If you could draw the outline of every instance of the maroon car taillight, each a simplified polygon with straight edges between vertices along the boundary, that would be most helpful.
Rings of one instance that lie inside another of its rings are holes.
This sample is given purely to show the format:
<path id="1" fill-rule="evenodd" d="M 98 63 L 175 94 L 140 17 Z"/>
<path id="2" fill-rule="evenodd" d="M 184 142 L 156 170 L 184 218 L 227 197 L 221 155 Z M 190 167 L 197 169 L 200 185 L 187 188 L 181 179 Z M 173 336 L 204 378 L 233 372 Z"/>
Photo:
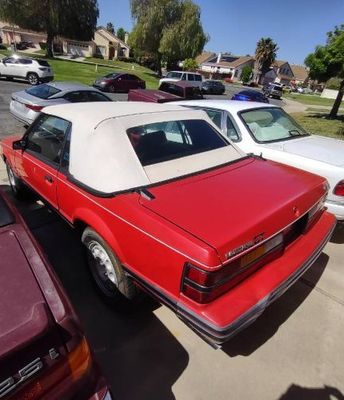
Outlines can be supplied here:
<path id="1" fill-rule="evenodd" d="M 340 181 L 335 187 L 333 193 L 338 196 L 344 196 L 344 180 Z"/>
<path id="2" fill-rule="evenodd" d="M 230 262 L 222 268 L 214 272 L 209 272 L 196 267 L 189 263 L 185 264 L 183 277 L 182 290 L 183 294 L 199 303 L 207 303 L 215 299 L 235 286 L 248 276 L 267 263 L 279 257 L 283 253 L 284 249 L 283 233 L 281 233 L 240 257 Z"/>
<path id="3" fill-rule="evenodd" d="M 29 104 L 25 104 L 25 105 L 27 108 L 37 112 L 39 112 L 45 107 L 43 106 L 33 105 Z"/>

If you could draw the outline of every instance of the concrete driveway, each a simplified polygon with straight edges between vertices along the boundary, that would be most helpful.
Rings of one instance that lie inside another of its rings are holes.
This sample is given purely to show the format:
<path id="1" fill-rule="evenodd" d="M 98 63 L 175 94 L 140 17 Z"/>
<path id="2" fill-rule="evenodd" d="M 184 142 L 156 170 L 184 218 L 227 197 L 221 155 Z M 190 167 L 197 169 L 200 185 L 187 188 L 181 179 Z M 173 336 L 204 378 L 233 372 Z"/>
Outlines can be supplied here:
<path id="1" fill-rule="evenodd" d="M 83 251 L 76 233 L 53 212 L 39 202 L 16 203 L 29 226 L 45 252 L 64 285 L 78 313 L 97 358 L 112 387 L 116 399 L 123 400 L 209 400 L 251 399 L 260 400 L 344 400 L 344 343 L 343 339 L 344 323 L 344 281 L 343 277 L 344 225 L 337 227 L 333 237 L 311 269 L 252 325 L 234 338 L 220 350 L 214 350 L 189 329 L 168 309 L 147 298 L 130 308 L 117 309 L 104 304 L 95 291 L 83 257 Z M 3 123 L 4 119 L 9 118 L 7 109 L 0 103 L 1 136 L 9 134 Z M 0 160 L 0 184 L 2 189 L 9 191 L 4 165 Z M 3 84 L 8 82 L 0 82 L 0 96 L 3 96 Z"/>

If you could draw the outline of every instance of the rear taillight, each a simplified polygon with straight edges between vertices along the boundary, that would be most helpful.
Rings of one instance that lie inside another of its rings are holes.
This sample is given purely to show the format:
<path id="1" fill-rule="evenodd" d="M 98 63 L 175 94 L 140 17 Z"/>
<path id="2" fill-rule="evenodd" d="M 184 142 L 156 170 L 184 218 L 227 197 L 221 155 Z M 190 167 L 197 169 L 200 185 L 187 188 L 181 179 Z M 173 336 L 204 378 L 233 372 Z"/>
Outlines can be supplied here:
<path id="1" fill-rule="evenodd" d="M 214 272 L 210 272 L 202 270 L 188 263 L 185 265 L 182 288 L 182 292 L 188 297 L 199 303 L 207 303 L 213 300 L 229 290 L 255 271 L 267 263 L 278 257 L 282 254 L 284 249 L 283 238 L 283 233 L 280 233 L 268 241 L 229 263 L 222 268 Z"/>
<path id="2" fill-rule="evenodd" d="M 41 106 L 29 104 L 25 104 L 25 107 L 29 109 L 34 111 L 39 112 L 45 107 L 43 106 Z"/>
<path id="3" fill-rule="evenodd" d="M 333 193 L 338 196 L 344 196 L 344 180 L 340 181 L 335 187 Z"/>
<path id="4" fill-rule="evenodd" d="M 40 376 L 30 382 L 18 392 L 16 398 L 25 399 L 36 400 L 44 398 L 49 398 L 48 393 L 55 386 L 63 382 L 66 387 L 71 386 L 86 374 L 90 370 L 92 363 L 92 356 L 87 342 L 85 338 L 82 338 L 75 348 L 66 356 L 62 356 L 56 360 L 56 364 Z"/>
<path id="5" fill-rule="evenodd" d="M 46 71 L 50 69 L 49 68 L 43 67 L 39 67 L 38 69 L 42 71 Z"/>

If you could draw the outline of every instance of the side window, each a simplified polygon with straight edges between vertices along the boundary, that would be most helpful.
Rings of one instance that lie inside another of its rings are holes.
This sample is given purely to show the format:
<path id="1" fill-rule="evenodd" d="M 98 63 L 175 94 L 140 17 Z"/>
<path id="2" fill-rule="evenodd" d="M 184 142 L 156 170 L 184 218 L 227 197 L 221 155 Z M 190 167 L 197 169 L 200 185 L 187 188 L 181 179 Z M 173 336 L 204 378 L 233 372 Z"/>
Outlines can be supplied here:
<path id="1" fill-rule="evenodd" d="M 200 75 L 194 75 L 195 81 L 202 81 L 202 76 Z"/>
<path id="2" fill-rule="evenodd" d="M 17 60 L 12 57 L 7 57 L 9 58 L 5 58 L 3 61 L 4 63 L 9 64 L 15 64 L 16 61 Z"/>
<path id="3" fill-rule="evenodd" d="M 112 101 L 109 98 L 102 94 L 97 92 L 89 91 L 88 93 L 87 91 L 88 101 L 92 102 L 103 101 Z"/>
<path id="4" fill-rule="evenodd" d="M 222 111 L 216 110 L 206 109 L 208 110 L 205 110 L 207 114 L 214 124 L 220 129 L 222 129 L 221 123 L 222 119 Z"/>
<path id="5" fill-rule="evenodd" d="M 188 74 L 188 80 L 190 81 L 194 81 L 194 74 Z"/>
<path id="6" fill-rule="evenodd" d="M 183 73 L 181 80 L 186 81 L 187 79 L 187 74 L 185 73 Z"/>
<path id="7" fill-rule="evenodd" d="M 228 115 L 227 114 L 226 123 L 226 128 L 225 133 L 228 138 L 234 142 L 238 142 L 240 139 L 240 138 L 234 125 L 232 121 Z"/>
<path id="8" fill-rule="evenodd" d="M 61 168 L 68 170 L 69 166 L 70 154 L 70 143 L 71 131 L 72 130 L 68 129 L 64 147 L 62 153 L 61 164 Z"/>
<path id="9" fill-rule="evenodd" d="M 71 92 L 66 94 L 64 97 L 66 100 L 72 103 L 82 102 L 86 102 L 89 101 L 88 96 L 86 91 L 74 91 L 76 92 Z"/>
<path id="10" fill-rule="evenodd" d="M 23 65 L 27 65 L 32 64 L 32 60 L 26 59 L 19 59 L 19 63 Z"/>
<path id="11" fill-rule="evenodd" d="M 27 142 L 26 149 L 42 157 L 48 161 L 58 164 L 60 163 L 64 140 L 69 128 L 70 124 L 68 121 L 51 115 L 42 115 L 39 119 L 33 126 L 27 137 Z"/>

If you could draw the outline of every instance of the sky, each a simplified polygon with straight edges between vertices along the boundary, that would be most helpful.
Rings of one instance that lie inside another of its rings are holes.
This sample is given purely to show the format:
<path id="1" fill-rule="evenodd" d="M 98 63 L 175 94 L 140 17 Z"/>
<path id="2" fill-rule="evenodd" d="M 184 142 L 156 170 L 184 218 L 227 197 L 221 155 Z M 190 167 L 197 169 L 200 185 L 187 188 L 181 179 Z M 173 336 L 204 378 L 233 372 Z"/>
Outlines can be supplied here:
<path id="1" fill-rule="evenodd" d="M 210 40 L 205 46 L 205 50 L 216 52 L 230 52 L 235 55 L 254 54 L 257 41 L 262 37 L 271 37 L 278 45 L 277 59 L 287 61 L 294 64 L 302 64 L 306 56 L 314 50 L 316 45 L 326 44 L 326 32 L 333 30 L 334 26 L 344 23 L 344 0 L 262 0 L 258 1 L 252 0 L 193 0 L 201 9 L 201 21 L 205 32 L 210 36 Z M 129 0 L 98 0 L 100 12 L 98 25 L 104 25 L 108 22 L 112 22 L 117 30 L 120 26 L 130 32 L 133 26 L 133 22 L 130 15 Z"/>

